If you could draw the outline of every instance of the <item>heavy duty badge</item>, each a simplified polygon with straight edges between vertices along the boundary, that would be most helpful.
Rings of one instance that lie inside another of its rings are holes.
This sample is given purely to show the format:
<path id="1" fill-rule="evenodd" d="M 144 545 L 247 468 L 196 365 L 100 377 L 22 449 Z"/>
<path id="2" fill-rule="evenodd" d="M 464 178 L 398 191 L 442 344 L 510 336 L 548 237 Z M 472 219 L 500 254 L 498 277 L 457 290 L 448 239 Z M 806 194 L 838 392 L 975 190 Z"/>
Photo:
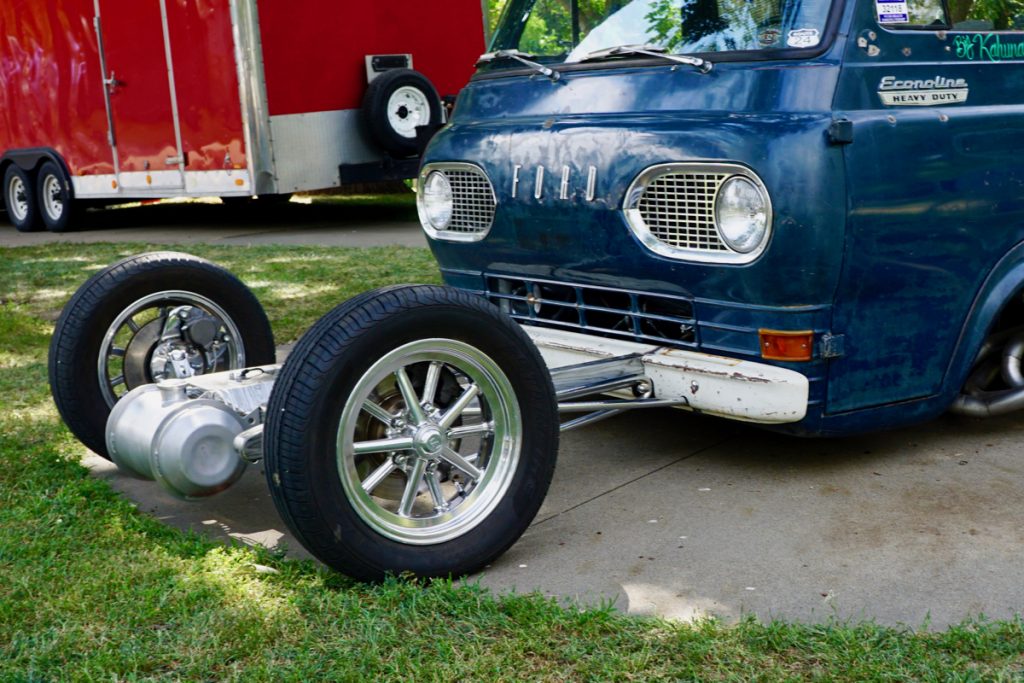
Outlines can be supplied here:
<path id="1" fill-rule="evenodd" d="M 935 106 L 964 103 L 968 100 L 969 87 L 965 78 L 953 79 L 940 76 L 927 79 L 898 80 L 895 76 L 886 76 L 880 81 L 878 93 L 883 104 L 890 106 Z"/>

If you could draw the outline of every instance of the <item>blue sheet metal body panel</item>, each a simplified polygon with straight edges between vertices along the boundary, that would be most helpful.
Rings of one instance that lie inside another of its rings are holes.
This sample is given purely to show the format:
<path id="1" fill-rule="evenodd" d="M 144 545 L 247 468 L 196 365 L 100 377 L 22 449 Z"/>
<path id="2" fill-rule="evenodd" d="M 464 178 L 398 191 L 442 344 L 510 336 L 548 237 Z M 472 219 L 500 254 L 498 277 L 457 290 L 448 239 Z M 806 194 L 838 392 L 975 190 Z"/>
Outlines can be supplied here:
<path id="1" fill-rule="evenodd" d="M 448 284 L 484 293 L 490 276 L 520 277 L 677 296 L 693 302 L 694 336 L 686 346 L 710 353 L 760 361 L 758 330 L 815 330 L 815 354 L 810 363 L 778 363 L 806 374 L 812 382 L 808 417 L 787 430 L 803 434 L 845 434 L 932 419 L 951 404 L 996 313 L 1020 282 L 1021 258 L 1014 249 L 1024 236 L 1024 63 L 965 58 L 960 33 L 885 29 L 878 25 L 872 1 L 841 3 L 842 15 L 829 45 L 812 59 L 718 62 L 710 74 L 666 63 L 565 71 L 558 82 L 526 73 L 474 79 L 462 94 L 452 124 L 435 137 L 423 162 L 470 162 L 484 169 L 494 186 L 498 208 L 488 238 L 476 243 L 430 242 Z M 622 209 L 627 188 L 642 171 L 655 164 L 703 160 L 743 164 L 759 174 L 773 200 L 774 222 L 770 245 L 756 261 L 741 266 L 682 261 L 657 255 L 641 244 L 628 227 Z M 968 101 L 909 106 L 885 104 L 882 83 L 940 78 L 967 81 Z M 853 142 L 845 145 L 829 134 L 835 120 L 853 121 Z M 842 335 L 842 354 L 830 359 L 822 339 Z M 590 167 L 597 169 L 594 198 L 586 197 Z M 566 168 L 570 179 L 566 193 L 560 185 Z M 537 197 L 537 168 L 545 169 Z"/>

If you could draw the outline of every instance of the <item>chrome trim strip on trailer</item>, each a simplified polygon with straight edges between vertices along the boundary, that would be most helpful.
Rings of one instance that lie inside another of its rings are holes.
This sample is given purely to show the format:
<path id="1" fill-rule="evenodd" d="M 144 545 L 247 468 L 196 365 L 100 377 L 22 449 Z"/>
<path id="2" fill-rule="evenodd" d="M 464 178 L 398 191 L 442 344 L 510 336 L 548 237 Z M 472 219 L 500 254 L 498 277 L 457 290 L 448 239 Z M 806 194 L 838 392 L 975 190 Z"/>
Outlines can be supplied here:
<path id="1" fill-rule="evenodd" d="M 259 19 L 256 0 L 231 0 L 230 6 L 242 118 L 249 176 L 252 180 L 251 192 L 256 195 L 279 193 L 266 86 Z"/>
<path id="2" fill-rule="evenodd" d="M 95 13 L 93 24 L 97 39 L 97 45 L 100 64 L 102 86 L 108 129 L 108 142 L 111 149 L 113 166 L 115 177 L 119 171 L 119 157 L 117 149 L 113 115 L 107 78 L 108 72 L 103 37 L 99 0 L 94 0 L 94 9 Z"/>
<path id="3" fill-rule="evenodd" d="M 133 192 L 146 192 L 152 190 L 180 190 L 184 185 L 183 175 L 178 169 L 173 170 L 151 171 L 120 172 L 117 177 L 122 194 L 129 194 Z"/>
<path id="4" fill-rule="evenodd" d="M 539 349 L 550 369 L 596 360 L 636 354 L 641 358 L 646 375 L 653 383 L 653 398 L 664 400 L 685 400 L 686 404 L 678 407 L 738 420 L 764 424 L 781 424 L 798 422 L 806 416 L 809 392 L 809 380 L 799 372 L 771 365 L 685 350 L 525 325 L 524 329 Z"/>
<path id="5" fill-rule="evenodd" d="M 118 182 L 119 176 L 110 174 L 79 176 L 72 176 L 71 181 L 76 198 L 108 198 L 129 197 L 152 198 L 219 196 L 249 196 L 253 194 L 251 180 L 247 170 L 217 170 L 213 171 L 185 171 L 184 190 L 176 178 L 174 186 L 162 185 L 160 173 L 179 175 L 177 171 L 121 173 L 120 177 L 126 191 L 121 191 L 122 182 Z M 152 183 L 146 183 L 147 176 L 151 176 Z"/>
<path id="6" fill-rule="evenodd" d="M 160 0 L 160 11 L 169 86 L 169 92 L 176 147 L 177 151 L 176 157 L 168 158 L 166 162 L 168 166 L 177 165 L 182 185 L 184 184 L 185 161 L 178 104 L 174 69 L 170 38 L 169 24 L 166 4 L 166 0 Z"/>

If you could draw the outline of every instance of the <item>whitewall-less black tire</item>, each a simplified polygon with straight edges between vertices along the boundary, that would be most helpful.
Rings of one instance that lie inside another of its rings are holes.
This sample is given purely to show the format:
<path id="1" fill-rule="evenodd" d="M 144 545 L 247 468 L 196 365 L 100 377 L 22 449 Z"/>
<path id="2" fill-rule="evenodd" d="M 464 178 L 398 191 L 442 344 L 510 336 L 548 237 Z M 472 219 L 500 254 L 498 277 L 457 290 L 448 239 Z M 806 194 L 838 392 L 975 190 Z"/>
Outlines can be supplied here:
<path id="1" fill-rule="evenodd" d="M 33 232 L 39 230 L 42 226 L 37 205 L 35 185 L 32 174 L 12 163 L 8 165 L 3 174 L 3 201 L 9 220 L 19 232 Z"/>
<path id="2" fill-rule="evenodd" d="M 106 421 L 115 403 L 130 389 L 158 380 L 161 356 L 181 350 L 197 374 L 270 364 L 276 359 L 272 331 L 262 307 L 249 289 L 230 272 L 204 259 L 176 252 L 155 252 L 129 257 L 93 275 L 71 298 L 58 318 L 49 351 L 49 378 L 52 395 L 63 420 L 79 440 L 97 454 L 108 458 L 105 433 Z M 180 339 L 172 339 L 166 334 L 168 329 L 182 330 Z"/>
<path id="3" fill-rule="evenodd" d="M 422 73 L 408 69 L 393 69 L 380 74 L 370 84 L 364 97 L 363 114 L 365 124 L 373 140 L 384 150 L 393 156 L 401 158 L 415 155 L 418 151 L 416 127 L 438 125 L 442 122 L 442 104 L 436 89 Z"/>
<path id="4" fill-rule="evenodd" d="M 40 220 L 47 230 L 54 232 L 65 232 L 71 230 L 73 226 L 73 204 L 70 189 L 65 175 L 60 167 L 52 161 L 47 161 L 39 169 L 36 175 L 36 196 Z"/>
<path id="5" fill-rule="evenodd" d="M 457 576 L 477 571 L 511 546 L 531 523 L 544 498 L 554 471 L 558 442 L 557 408 L 549 373 L 535 346 L 516 323 L 484 299 L 455 289 L 431 286 L 400 286 L 369 292 L 339 306 L 313 326 L 291 353 L 275 385 L 268 408 L 264 445 L 266 473 L 274 502 L 290 529 L 310 552 L 330 567 L 364 581 L 407 572 L 420 576 Z"/>

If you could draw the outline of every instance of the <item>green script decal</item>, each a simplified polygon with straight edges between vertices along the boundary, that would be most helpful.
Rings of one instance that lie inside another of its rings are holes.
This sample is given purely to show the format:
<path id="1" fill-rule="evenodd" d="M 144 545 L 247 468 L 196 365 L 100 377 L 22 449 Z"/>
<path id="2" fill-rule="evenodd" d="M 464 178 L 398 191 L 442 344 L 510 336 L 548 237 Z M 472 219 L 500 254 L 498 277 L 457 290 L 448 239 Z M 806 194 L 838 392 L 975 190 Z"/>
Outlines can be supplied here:
<path id="1" fill-rule="evenodd" d="M 954 43 L 957 57 L 962 59 L 988 61 L 995 62 L 1005 60 L 1024 59 L 1024 41 L 1010 42 L 998 34 L 971 34 L 954 36 Z"/>

